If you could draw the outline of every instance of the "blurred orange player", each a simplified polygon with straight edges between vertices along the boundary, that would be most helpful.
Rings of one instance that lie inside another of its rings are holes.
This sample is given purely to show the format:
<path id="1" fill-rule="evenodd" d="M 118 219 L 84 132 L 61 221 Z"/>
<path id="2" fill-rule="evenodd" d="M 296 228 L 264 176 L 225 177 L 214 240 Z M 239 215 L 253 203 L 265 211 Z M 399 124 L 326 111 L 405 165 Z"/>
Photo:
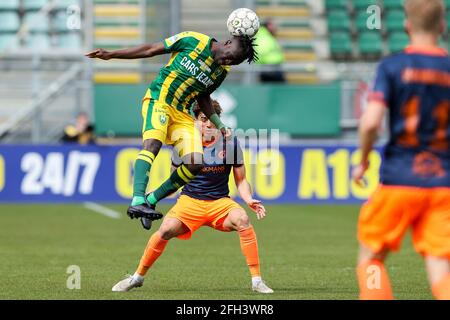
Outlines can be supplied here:
<path id="1" fill-rule="evenodd" d="M 438 299 L 450 299 L 450 124 L 450 61 L 447 51 L 438 47 L 438 39 L 445 29 L 445 7 L 442 0 L 406 0 L 404 5 L 406 13 L 405 28 L 410 37 L 410 44 L 403 52 L 386 58 L 379 64 L 373 89 L 369 97 L 369 102 L 360 124 L 360 146 L 362 153 L 361 163 L 353 170 L 353 179 L 360 184 L 369 165 L 368 159 L 386 111 L 389 115 L 390 140 L 385 147 L 380 186 L 361 210 L 358 225 L 358 237 L 360 244 L 357 272 L 361 299 L 394 299 L 388 275 L 384 266 L 384 261 L 388 253 L 399 249 L 404 235 L 408 229 L 412 227 L 414 248 L 425 258 L 427 271 L 433 294 Z"/>

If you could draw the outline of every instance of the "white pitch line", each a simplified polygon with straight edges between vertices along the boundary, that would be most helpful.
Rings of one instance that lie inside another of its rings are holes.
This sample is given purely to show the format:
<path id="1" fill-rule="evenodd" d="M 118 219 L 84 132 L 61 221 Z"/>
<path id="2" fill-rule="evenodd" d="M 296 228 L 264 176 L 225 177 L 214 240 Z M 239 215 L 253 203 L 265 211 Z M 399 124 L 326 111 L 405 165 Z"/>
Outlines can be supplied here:
<path id="1" fill-rule="evenodd" d="M 121 216 L 122 215 L 118 212 L 113 210 L 106 207 L 93 202 L 85 202 L 84 205 L 84 207 L 88 209 L 106 216 L 115 219 L 119 219 Z"/>

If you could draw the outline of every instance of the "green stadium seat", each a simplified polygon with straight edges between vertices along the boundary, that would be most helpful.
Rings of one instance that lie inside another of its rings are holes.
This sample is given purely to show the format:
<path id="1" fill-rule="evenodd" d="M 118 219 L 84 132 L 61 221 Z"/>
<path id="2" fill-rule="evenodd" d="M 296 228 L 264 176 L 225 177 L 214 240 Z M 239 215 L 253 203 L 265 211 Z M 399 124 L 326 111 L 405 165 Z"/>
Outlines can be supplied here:
<path id="1" fill-rule="evenodd" d="M 70 6 L 72 5 L 76 5 L 80 6 L 80 0 L 59 0 L 56 4 L 56 8 L 59 9 L 65 9 Z"/>
<path id="2" fill-rule="evenodd" d="M 15 32 L 19 29 L 20 25 L 19 15 L 15 12 L 0 12 L 0 20 L 1 22 L 0 27 L 0 31 L 5 32 Z"/>
<path id="3" fill-rule="evenodd" d="M 357 12 L 355 18 L 355 25 L 358 32 L 365 31 L 369 28 L 367 28 L 367 23 L 369 16 L 369 14 L 364 10 Z"/>
<path id="4" fill-rule="evenodd" d="M 446 10 L 449 11 L 450 9 L 450 0 L 444 0 L 444 2 L 446 6 Z"/>
<path id="5" fill-rule="evenodd" d="M 448 30 L 450 30 L 450 11 L 447 11 L 446 19 L 447 25 Z"/>
<path id="6" fill-rule="evenodd" d="M 17 37 L 16 34 L 0 34 L 0 51 L 7 49 L 13 48 L 17 48 L 19 46 L 19 42 Z"/>
<path id="7" fill-rule="evenodd" d="M 358 46 L 361 57 L 367 58 L 378 59 L 382 55 L 383 51 L 383 42 L 380 32 L 369 31 L 360 33 L 358 41 Z"/>
<path id="8" fill-rule="evenodd" d="M 341 10 L 334 10 L 329 12 L 328 17 L 327 15 L 328 29 L 331 31 L 340 31 L 338 30 L 350 31 L 351 29 L 351 21 L 347 11 Z"/>
<path id="9" fill-rule="evenodd" d="M 330 47 L 330 53 L 334 59 L 349 59 L 352 55 L 352 42 L 350 34 L 345 32 L 332 32 L 329 39 Z"/>
<path id="10" fill-rule="evenodd" d="M 395 53 L 401 51 L 407 46 L 409 42 L 409 38 L 407 34 L 404 32 L 396 32 L 389 34 L 388 41 L 388 48 L 391 53 Z"/>
<path id="11" fill-rule="evenodd" d="M 389 10 L 395 9 L 393 10 L 403 9 L 403 4 L 404 0 L 385 0 L 383 1 L 384 9 Z"/>
<path id="12" fill-rule="evenodd" d="M 379 5 L 380 3 L 380 1 L 376 0 L 354 0 L 352 1 L 353 5 L 354 9 L 355 9 L 358 11 L 364 10 L 364 11 L 371 5 Z"/>
<path id="13" fill-rule="evenodd" d="M 28 26 L 28 27 L 31 32 L 47 32 L 49 31 L 49 27 L 48 18 L 45 14 L 41 14 L 37 12 L 28 12 L 24 17 L 24 24 L 25 22 Z"/>
<path id="14" fill-rule="evenodd" d="M 67 24 L 67 16 L 66 12 L 60 11 L 59 12 L 52 16 L 50 23 L 52 30 L 59 32 L 63 32 L 68 31 Z"/>
<path id="15" fill-rule="evenodd" d="M 18 10 L 20 5 L 19 0 L 3 0 L 1 1 L 0 2 L 0 11 L 7 10 Z"/>
<path id="16" fill-rule="evenodd" d="M 42 8 L 47 2 L 47 0 L 22 0 L 24 9 L 27 10 L 38 10 Z"/>
<path id="17" fill-rule="evenodd" d="M 82 47 L 82 43 L 80 34 L 73 32 L 69 32 L 71 33 L 63 33 L 58 35 L 58 39 L 57 43 L 58 47 L 64 48 L 77 49 L 81 49 Z"/>
<path id="18" fill-rule="evenodd" d="M 25 43 L 27 48 L 40 49 L 46 49 L 50 48 L 50 40 L 48 36 L 46 34 L 42 33 L 38 33 L 34 34 L 30 34 L 27 39 Z"/>
<path id="19" fill-rule="evenodd" d="M 389 11 L 386 13 L 385 20 L 385 25 L 388 33 L 397 31 L 401 31 L 404 30 L 404 25 L 405 15 L 404 11 L 396 10 L 392 10 L 394 11 Z"/>
<path id="20" fill-rule="evenodd" d="M 327 11 L 335 9 L 347 10 L 348 8 L 348 1 L 346 0 L 326 0 L 325 6 Z"/>

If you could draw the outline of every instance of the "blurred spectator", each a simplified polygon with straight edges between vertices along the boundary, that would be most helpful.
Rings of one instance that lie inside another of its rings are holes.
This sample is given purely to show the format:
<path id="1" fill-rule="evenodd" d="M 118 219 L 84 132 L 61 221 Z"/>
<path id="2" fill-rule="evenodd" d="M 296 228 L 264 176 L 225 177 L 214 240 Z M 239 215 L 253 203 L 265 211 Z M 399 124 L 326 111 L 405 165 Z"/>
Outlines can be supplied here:
<path id="1" fill-rule="evenodd" d="M 90 123 L 89 116 L 84 112 L 80 112 L 77 116 L 75 125 L 69 125 L 65 128 L 63 137 L 61 138 L 62 142 L 69 142 L 83 144 L 83 145 L 95 143 L 94 126 Z"/>
<path id="2" fill-rule="evenodd" d="M 270 70 L 261 71 L 260 78 L 260 82 L 285 82 L 285 76 L 280 65 L 285 61 L 283 50 L 276 38 L 277 27 L 273 21 L 270 19 L 263 23 L 256 35 L 256 42 L 257 46 L 256 48 L 259 58 L 258 63 L 266 66 Z"/>

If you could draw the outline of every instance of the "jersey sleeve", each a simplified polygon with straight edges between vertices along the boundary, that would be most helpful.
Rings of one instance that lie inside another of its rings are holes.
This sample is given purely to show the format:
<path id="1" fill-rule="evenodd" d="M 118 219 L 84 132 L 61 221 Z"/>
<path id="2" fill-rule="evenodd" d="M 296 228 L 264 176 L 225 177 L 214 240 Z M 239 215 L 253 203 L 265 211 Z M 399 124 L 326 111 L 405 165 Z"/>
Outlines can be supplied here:
<path id="1" fill-rule="evenodd" d="M 172 166 L 177 167 L 178 167 L 182 164 L 182 160 L 179 155 L 177 151 L 174 148 L 172 152 L 171 163 L 172 161 Z"/>
<path id="2" fill-rule="evenodd" d="M 375 101 L 383 103 L 383 104 L 388 107 L 391 96 L 392 85 L 387 68 L 387 63 L 384 61 L 379 64 L 376 73 L 375 80 L 370 91 L 368 95 L 368 102 Z"/>
<path id="3" fill-rule="evenodd" d="M 176 52 L 181 51 L 189 46 L 189 42 L 191 38 L 191 36 L 189 32 L 183 32 L 178 34 L 177 34 L 170 37 L 164 40 L 163 43 L 167 52 Z"/>

